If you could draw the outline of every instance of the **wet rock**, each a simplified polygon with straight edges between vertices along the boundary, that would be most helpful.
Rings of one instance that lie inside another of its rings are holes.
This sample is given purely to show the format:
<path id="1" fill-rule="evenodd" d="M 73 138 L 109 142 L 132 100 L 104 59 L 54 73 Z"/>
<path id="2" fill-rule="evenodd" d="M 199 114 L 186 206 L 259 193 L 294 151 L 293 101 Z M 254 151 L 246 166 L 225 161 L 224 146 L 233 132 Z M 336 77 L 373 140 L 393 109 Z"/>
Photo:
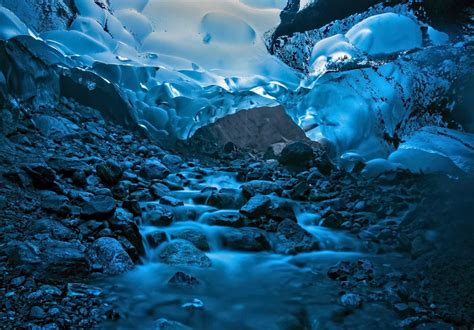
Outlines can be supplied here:
<path id="1" fill-rule="evenodd" d="M 31 226 L 30 224 L 29 230 L 33 233 L 46 233 L 55 239 L 67 241 L 75 238 L 76 236 L 75 232 L 65 226 L 60 222 L 55 220 L 49 219 L 40 219 L 32 221 Z"/>
<path id="2" fill-rule="evenodd" d="M 297 253 L 314 251 L 319 249 L 319 242 L 308 232 L 292 220 L 287 219 L 281 222 L 278 226 L 276 234 L 276 241 L 275 252 L 283 254 L 297 254 Z"/>
<path id="3" fill-rule="evenodd" d="M 120 164 L 113 160 L 110 159 L 105 162 L 101 163 L 96 166 L 96 170 L 97 174 L 104 184 L 111 186 L 118 183 L 122 177 L 124 170 Z"/>
<path id="4" fill-rule="evenodd" d="M 341 296 L 340 301 L 343 306 L 351 308 L 359 308 L 362 304 L 362 299 L 360 295 L 352 293 L 348 293 Z"/>
<path id="5" fill-rule="evenodd" d="M 411 316 L 412 316 L 415 314 L 415 310 L 408 305 L 404 303 L 395 303 L 393 307 L 396 312 L 402 317 L 405 318 Z"/>
<path id="6" fill-rule="evenodd" d="M 211 225 L 219 226 L 236 227 L 236 228 L 244 226 L 244 220 L 238 211 L 222 210 L 223 211 L 218 211 L 206 214 L 201 218 L 201 221 L 206 224 Z"/>
<path id="7" fill-rule="evenodd" d="M 293 143 L 289 144 L 283 149 L 279 158 L 279 162 L 283 165 L 300 168 L 309 167 L 315 157 L 313 150 L 309 145 L 303 142 L 298 141 Z"/>
<path id="8" fill-rule="evenodd" d="M 269 249 L 270 245 L 263 231 L 256 228 L 243 228 L 239 229 L 235 229 L 229 230 L 224 232 L 223 237 L 223 245 L 228 248 L 235 250 L 242 251 L 265 251 Z"/>
<path id="9" fill-rule="evenodd" d="M 267 196 L 263 195 L 256 195 L 249 200 L 240 210 L 241 213 L 247 216 L 251 217 L 255 217 L 260 215 L 264 213 L 271 203 L 271 199 Z"/>
<path id="10" fill-rule="evenodd" d="M 259 180 L 255 180 L 249 182 L 242 185 L 242 189 L 243 193 L 246 198 L 250 198 L 258 194 L 267 195 L 272 193 L 281 194 L 282 188 L 276 183 L 271 181 Z"/>
<path id="11" fill-rule="evenodd" d="M 115 233 L 120 234 L 133 245 L 139 254 L 144 254 L 144 249 L 142 241 L 142 237 L 139 230 L 138 226 L 136 222 L 133 218 L 132 214 L 121 208 L 118 208 L 115 213 L 113 218 L 109 221 L 110 227 Z M 124 244 L 127 245 L 125 240 Z"/>
<path id="12" fill-rule="evenodd" d="M 173 239 L 181 239 L 186 240 L 190 242 L 199 249 L 203 251 L 207 251 L 209 250 L 209 246 L 206 235 L 201 231 L 200 230 L 192 229 L 183 229 L 172 232 L 171 237 Z"/>
<path id="13" fill-rule="evenodd" d="M 270 207 L 269 207 L 265 213 L 266 216 L 272 219 L 276 220 L 280 222 L 286 219 L 288 219 L 296 221 L 296 216 L 294 212 L 294 208 L 292 204 L 290 203 L 291 202 L 272 199 Z"/>
<path id="14" fill-rule="evenodd" d="M 319 224 L 320 226 L 335 229 L 339 229 L 344 221 L 344 220 L 340 214 L 341 213 L 339 213 L 332 210 L 329 212 L 325 212 Z"/>
<path id="15" fill-rule="evenodd" d="M 102 196 L 96 196 L 90 199 L 89 203 L 86 203 L 82 209 L 81 214 L 84 218 L 89 218 L 104 219 L 108 218 L 113 215 L 116 208 L 116 200 L 109 196 L 100 195 Z"/>
<path id="16" fill-rule="evenodd" d="M 103 237 L 96 240 L 92 245 L 90 253 L 92 254 L 92 259 L 97 261 L 103 268 L 103 273 L 114 275 L 123 273 L 128 271 L 133 268 L 133 263 L 129 256 L 123 248 L 122 246 L 116 239 L 108 237 Z"/>
<path id="17" fill-rule="evenodd" d="M 283 150 L 287 145 L 287 143 L 285 142 L 279 142 L 281 143 L 276 143 L 269 146 L 265 152 L 264 157 L 266 159 L 279 159 Z"/>
<path id="18" fill-rule="evenodd" d="M 165 319 L 162 318 L 155 321 L 154 328 L 156 330 L 192 330 L 192 328 L 185 325 L 176 321 L 172 321 Z"/>
<path id="19" fill-rule="evenodd" d="M 47 189 L 56 187 L 55 182 L 56 178 L 56 174 L 54 170 L 47 166 L 43 164 L 33 164 L 25 166 L 25 170 L 31 178 L 34 186 L 39 189 Z"/>
<path id="20" fill-rule="evenodd" d="M 211 267 L 212 264 L 210 259 L 201 251 L 188 241 L 184 240 L 175 240 L 165 244 L 165 245 L 160 252 L 159 257 L 158 257 L 161 262 L 172 265 L 176 265 L 193 266 L 203 268 Z"/>
<path id="21" fill-rule="evenodd" d="M 209 189 L 203 190 L 203 195 L 196 198 L 195 202 L 213 206 L 219 209 L 237 209 L 241 207 L 245 202 L 242 195 L 241 191 L 239 189 L 225 188 L 219 189 L 221 190 Z"/>
<path id="22" fill-rule="evenodd" d="M 170 196 L 162 196 L 164 197 L 160 198 L 160 203 L 164 205 L 168 205 L 173 207 L 180 206 L 184 205 L 184 202 L 180 200 Z"/>
<path id="23" fill-rule="evenodd" d="M 154 183 L 150 188 L 151 191 L 154 197 L 159 198 L 163 197 L 169 194 L 170 194 L 171 190 L 165 185 L 161 183 Z"/>
<path id="24" fill-rule="evenodd" d="M 174 218 L 174 214 L 170 211 L 162 207 L 158 207 L 150 211 L 145 212 L 142 214 L 142 218 L 144 222 L 153 226 L 168 226 L 173 222 Z"/>
<path id="25" fill-rule="evenodd" d="M 157 159 L 147 159 L 144 164 L 140 172 L 140 175 L 145 178 L 151 180 L 161 180 L 166 178 L 170 173 L 169 169 L 164 165 Z"/>
<path id="26" fill-rule="evenodd" d="M 52 169 L 58 173 L 70 176 L 77 172 L 84 172 L 89 170 L 89 165 L 85 162 L 76 157 L 71 157 L 55 156 L 48 159 L 47 163 Z"/>
<path id="27" fill-rule="evenodd" d="M 183 272 L 177 272 L 169 279 L 168 284 L 174 286 L 179 286 L 183 287 L 192 286 L 196 286 L 201 284 L 201 282 L 196 278 Z"/>
<path id="28" fill-rule="evenodd" d="M 150 246 L 150 247 L 154 248 L 157 247 L 163 243 L 167 241 L 167 236 L 165 232 L 159 231 L 153 231 L 155 232 L 148 233 L 146 236 L 147 241 Z"/>

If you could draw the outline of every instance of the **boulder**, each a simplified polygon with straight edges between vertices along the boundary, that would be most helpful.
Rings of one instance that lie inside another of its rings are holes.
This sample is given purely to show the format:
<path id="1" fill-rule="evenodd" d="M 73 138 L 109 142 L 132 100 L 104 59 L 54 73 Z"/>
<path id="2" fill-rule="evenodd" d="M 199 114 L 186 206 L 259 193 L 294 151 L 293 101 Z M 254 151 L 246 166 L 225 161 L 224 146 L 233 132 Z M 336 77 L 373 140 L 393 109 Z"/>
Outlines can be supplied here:
<path id="1" fill-rule="evenodd" d="M 182 239 L 186 240 L 190 242 L 199 249 L 203 251 L 207 251 L 209 250 L 209 246 L 206 235 L 201 231 L 199 230 L 187 228 L 188 229 L 182 229 L 175 231 L 171 233 L 171 238 L 174 239 Z"/>
<path id="2" fill-rule="evenodd" d="M 164 165 L 157 159 L 147 159 L 143 165 L 141 171 L 140 170 L 140 175 L 146 179 L 153 180 L 161 180 L 166 178 L 170 173 L 169 169 Z"/>
<path id="3" fill-rule="evenodd" d="M 46 233 L 55 239 L 66 241 L 73 239 L 77 236 L 74 231 L 69 228 L 65 226 L 60 222 L 55 220 L 49 219 L 43 218 L 45 219 L 33 220 L 28 228 L 33 234 L 38 233 Z"/>
<path id="4" fill-rule="evenodd" d="M 286 254 L 297 254 L 297 253 L 314 251 L 319 249 L 319 243 L 310 233 L 305 230 L 295 222 L 288 219 L 281 222 L 278 226 L 276 235 L 275 250 L 277 253 Z"/>
<path id="5" fill-rule="evenodd" d="M 161 250 L 158 257 L 160 261 L 167 264 L 172 265 L 192 266 L 202 268 L 207 268 L 212 266 L 211 260 L 207 257 L 205 253 L 196 248 L 193 244 L 188 241 L 184 240 L 173 240 L 173 241 L 166 243 L 164 247 Z"/>
<path id="6" fill-rule="evenodd" d="M 311 164 L 315 157 L 313 149 L 307 144 L 303 142 L 298 141 L 287 145 L 283 149 L 279 158 L 279 162 L 283 165 L 291 167 L 297 167 L 299 168 L 310 167 Z"/>
<path id="7" fill-rule="evenodd" d="M 146 236 L 146 239 L 149 245 L 153 248 L 157 247 L 168 240 L 167 237 L 166 233 L 161 231 L 155 231 L 150 233 L 149 232 Z"/>
<path id="8" fill-rule="evenodd" d="M 255 251 L 255 252 L 268 250 L 271 247 L 263 231 L 259 229 L 255 228 L 242 228 L 240 229 L 234 229 L 225 231 L 223 235 L 223 245 L 228 248 L 235 250 L 242 251 Z"/>
<path id="9" fill-rule="evenodd" d="M 90 253 L 92 257 L 91 259 L 98 262 L 102 267 L 104 273 L 112 275 L 120 274 L 128 271 L 133 268 L 133 263 L 129 256 L 122 246 L 116 239 L 109 237 L 103 237 L 98 239 L 92 244 Z"/>
<path id="10" fill-rule="evenodd" d="M 227 143 L 231 142 L 239 148 L 252 149 L 259 151 L 265 151 L 270 145 L 281 142 L 303 140 L 306 138 L 304 131 L 288 116 L 281 105 L 276 107 L 263 107 L 240 111 L 236 113 L 217 120 L 215 123 L 199 128 L 191 139 L 190 142 L 199 148 L 205 145 L 215 143 L 221 151 Z"/>

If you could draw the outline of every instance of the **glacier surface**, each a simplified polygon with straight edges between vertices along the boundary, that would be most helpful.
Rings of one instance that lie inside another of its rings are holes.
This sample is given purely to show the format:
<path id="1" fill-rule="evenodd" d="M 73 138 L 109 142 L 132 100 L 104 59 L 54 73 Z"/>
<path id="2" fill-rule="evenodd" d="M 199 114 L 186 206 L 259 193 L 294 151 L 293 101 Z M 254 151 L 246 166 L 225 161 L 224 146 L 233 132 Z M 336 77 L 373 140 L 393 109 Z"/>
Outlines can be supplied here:
<path id="1" fill-rule="evenodd" d="M 287 2 L 278 0 L 203 0 L 198 2 L 145 0 L 131 2 L 122 0 L 73 0 L 78 13 L 66 29 L 39 31 L 33 26 L 28 27 L 10 10 L 0 6 L 0 40 L 5 40 L 13 64 L 15 51 L 21 51 L 20 43 L 29 49 L 32 57 L 40 62 L 33 70 L 50 71 L 53 94 L 43 96 L 34 102 L 52 102 L 62 95 L 82 99 L 93 96 L 90 104 L 108 113 L 110 117 L 130 125 L 135 124 L 152 136 L 162 139 L 185 139 L 194 133 L 196 129 L 226 115 L 254 107 L 283 104 L 290 115 L 306 132 L 311 139 L 327 139 L 333 148 L 334 159 L 347 159 L 354 155 L 363 160 L 386 159 L 397 166 L 426 171 L 444 169 L 471 172 L 472 143 L 458 143 L 472 137 L 462 132 L 434 134 L 432 129 L 406 130 L 400 145 L 393 143 L 410 123 L 410 116 L 419 109 L 438 101 L 438 96 L 450 90 L 450 80 L 460 73 L 459 65 L 441 56 L 432 61 L 432 52 L 425 46 L 442 47 L 449 42 L 448 36 L 420 22 L 408 13 L 380 12 L 350 20 L 345 29 L 328 29 L 333 32 L 321 37 L 310 50 L 310 56 L 300 58 L 310 70 L 308 76 L 292 68 L 267 52 L 264 35 L 279 23 L 279 14 Z M 7 84 L 22 101 L 33 97 L 26 92 L 38 86 L 39 74 L 30 74 L 28 85 L 3 69 Z M 419 166 L 428 159 L 425 153 L 446 159 L 438 166 Z M 98 99 L 102 94 L 114 100 L 113 107 Z M 462 54 L 445 52 L 462 61 Z M 427 58 L 434 63 L 423 72 Z M 435 138 L 437 142 L 430 145 L 428 136 Z"/>

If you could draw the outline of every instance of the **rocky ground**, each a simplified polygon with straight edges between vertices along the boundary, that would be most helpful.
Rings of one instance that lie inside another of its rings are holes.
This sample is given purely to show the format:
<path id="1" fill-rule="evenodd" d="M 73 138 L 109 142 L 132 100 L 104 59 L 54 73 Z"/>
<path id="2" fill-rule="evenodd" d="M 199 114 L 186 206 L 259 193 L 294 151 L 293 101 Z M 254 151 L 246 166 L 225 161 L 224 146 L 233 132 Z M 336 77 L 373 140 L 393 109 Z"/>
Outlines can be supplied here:
<path id="1" fill-rule="evenodd" d="M 33 113 L 24 108 L 3 109 L 1 113 L 0 158 L 0 265 L 2 269 L 1 302 L 1 323 L 3 328 L 87 328 L 104 325 L 113 327 L 128 318 L 138 324 L 117 300 L 109 299 L 114 293 L 102 283 L 151 261 L 178 267 L 169 282 L 185 291 L 204 280 L 191 273 L 194 268 L 213 270 L 214 262 L 208 255 L 217 246 L 224 250 L 279 256 L 303 256 L 292 261 L 321 273 L 310 280 L 326 283 L 334 308 L 327 323 L 317 325 L 308 309 L 267 327 L 272 329 L 377 328 L 375 305 L 388 311 L 390 327 L 441 329 L 457 328 L 468 329 L 474 325 L 472 224 L 468 221 L 473 209 L 472 183 L 468 178 L 458 179 L 415 175 L 402 171 L 368 179 L 362 175 L 363 164 L 359 164 L 350 172 L 339 170 L 330 163 L 323 147 L 302 142 L 287 142 L 264 152 L 252 152 L 229 142 L 224 145 L 206 145 L 206 153 L 192 142 L 184 143 L 173 151 L 164 150 L 144 138 L 103 120 L 99 112 L 64 99 L 57 109 L 42 109 Z M 330 261 L 329 267 L 304 258 L 322 250 L 351 251 L 354 245 L 329 241 L 313 228 L 321 228 L 350 237 L 362 257 Z M 155 329 L 173 329 L 204 328 L 201 323 L 161 318 L 157 306 Z M 187 221 L 199 222 L 209 228 L 217 228 L 217 245 L 202 228 L 171 231 L 167 229 Z M 203 307 L 199 299 L 182 307 L 190 311 Z M 357 328 L 346 322 L 362 312 L 367 315 L 356 322 Z M 236 181 L 231 185 L 215 185 L 216 178 L 222 182 Z M 301 292 L 309 289 L 298 287 Z"/>

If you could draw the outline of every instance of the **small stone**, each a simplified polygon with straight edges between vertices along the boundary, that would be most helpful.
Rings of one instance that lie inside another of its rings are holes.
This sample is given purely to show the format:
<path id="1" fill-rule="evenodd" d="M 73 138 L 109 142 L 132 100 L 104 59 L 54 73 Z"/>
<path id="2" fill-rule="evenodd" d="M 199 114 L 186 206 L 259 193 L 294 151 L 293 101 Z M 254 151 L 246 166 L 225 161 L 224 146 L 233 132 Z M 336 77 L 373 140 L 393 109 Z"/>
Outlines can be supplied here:
<path id="1" fill-rule="evenodd" d="M 81 215 L 85 218 L 91 218 L 102 219 L 107 218 L 113 215 L 116 208 L 116 200 L 109 196 L 100 195 L 102 196 L 96 196 L 90 199 L 90 201 L 82 208 Z"/>
<path id="2" fill-rule="evenodd" d="M 153 226 L 168 226 L 173 222 L 174 218 L 174 214 L 165 208 L 160 207 L 151 211 L 145 212 L 142 214 L 142 218 L 144 222 Z"/>
<path id="3" fill-rule="evenodd" d="M 206 214 L 204 216 L 200 221 L 209 225 L 222 226 L 232 227 L 236 228 L 244 226 L 244 222 L 242 217 L 239 211 L 223 210 L 217 211 L 212 213 Z"/>
<path id="4" fill-rule="evenodd" d="M 174 231 L 171 235 L 172 240 L 173 239 L 182 239 L 186 240 L 190 242 L 195 246 L 202 251 L 207 251 L 209 250 L 209 246 L 206 235 L 201 231 L 200 230 L 192 229 L 182 229 L 180 230 Z"/>
<path id="5" fill-rule="evenodd" d="M 240 210 L 241 213 L 247 216 L 251 217 L 255 217 L 260 215 L 264 213 L 271 203 L 271 199 L 267 196 L 263 195 L 256 195 L 249 200 Z"/>
<path id="6" fill-rule="evenodd" d="M 37 306 L 33 306 L 30 311 L 30 316 L 35 319 L 43 319 L 46 317 L 46 313 L 45 312 L 41 307 Z"/>
<path id="7" fill-rule="evenodd" d="M 259 180 L 253 180 L 242 185 L 242 189 L 243 193 L 246 198 L 250 198 L 258 194 L 267 195 L 274 193 L 280 195 L 283 189 L 276 183 L 271 181 Z"/>
<path id="8" fill-rule="evenodd" d="M 171 191 L 170 190 L 167 186 L 161 183 L 154 183 L 150 188 L 150 189 L 152 193 L 156 198 L 160 198 L 170 194 Z"/>
<path id="9" fill-rule="evenodd" d="M 67 295 L 70 297 L 96 297 L 101 295 L 103 291 L 99 288 L 81 283 L 68 283 L 67 286 Z"/>
<path id="10" fill-rule="evenodd" d="M 295 142 L 287 145 L 282 151 L 279 160 L 281 164 L 294 167 L 309 167 L 314 159 L 315 157 L 313 149 L 305 143 L 301 142 Z"/>
<path id="11" fill-rule="evenodd" d="M 165 232 L 157 231 L 153 232 L 146 235 L 146 239 L 149 245 L 153 248 L 157 247 L 163 243 L 167 241 L 167 236 Z"/>
<path id="12" fill-rule="evenodd" d="M 164 205 L 168 205 L 173 207 L 180 206 L 184 205 L 184 202 L 180 200 L 170 196 L 164 196 L 160 199 L 160 203 Z"/>
<path id="13" fill-rule="evenodd" d="M 111 186 L 119 182 L 122 177 L 124 171 L 121 165 L 110 159 L 105 162 L 101 163 L 96 166 L 96 170 L 97 174 L 104 184 Z"/>
<path id="14" fill-rule="evenodd" d="M 199 280 L 192 276 L 182 272 L 177 272 L 169 279 L 168 284 L 175 286 L 194 286 L 199 285 L 201 284 Z"/>
<path id="15" fill-rule="evenodd" d="M 180 265 L 193 266 L 203 268 L 207 268 L 212 266 L 212 262 L 203 252 L 196 248 L 193 244 L 188 241 L 184 240 L 175 240 L 165 244 L 165 247 L 161 251 L 159 255 L 159 260 L 164 263 L 171 265 Z"/>
<path id="16" fill-rule="evenodd" d="M 161 180 L 166 178 L 170 173 L 169 169 L 164 165 L 157 159 L 150 159 L 146 160 L 140 172 L 140 175 L 145 178 L 151 180 Z"/>
<path id="17" fill-rule="evenodd" d="M 340 300 L 342 305 L 346 307 L 355 308 L 359 308 L 362 304 L 362 299 L 360 295 L 352 293 L 347 293 L 342 296 Z"/>
<path id="18" fill-rule="evenodd" d="M 270 245 L 263 231 L 259 229 L 255 228 L 244 228 L 240 229 L 234 229 L 225 231 L 223 235 L 223 243 L 225 247 L 236 250 L 241 251 L 265 251 L 269 249 Z"/>

